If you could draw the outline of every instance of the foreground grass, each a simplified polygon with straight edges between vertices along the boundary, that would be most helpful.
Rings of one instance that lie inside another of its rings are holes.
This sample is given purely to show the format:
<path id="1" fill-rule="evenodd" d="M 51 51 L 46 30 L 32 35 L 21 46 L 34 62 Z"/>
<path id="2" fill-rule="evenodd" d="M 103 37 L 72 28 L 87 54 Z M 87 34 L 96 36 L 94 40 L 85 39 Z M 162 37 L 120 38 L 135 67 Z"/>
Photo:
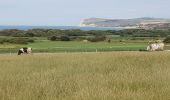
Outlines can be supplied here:
<path id="1" fill-rule="evenodd" d="M 114 52 L 112 53 L 90 53 L 50 54 L 36 54 L 28 56 L 0 55 L 0 100 L 169 100 L 170 96 L 170 60 L 170 52 Z"/>

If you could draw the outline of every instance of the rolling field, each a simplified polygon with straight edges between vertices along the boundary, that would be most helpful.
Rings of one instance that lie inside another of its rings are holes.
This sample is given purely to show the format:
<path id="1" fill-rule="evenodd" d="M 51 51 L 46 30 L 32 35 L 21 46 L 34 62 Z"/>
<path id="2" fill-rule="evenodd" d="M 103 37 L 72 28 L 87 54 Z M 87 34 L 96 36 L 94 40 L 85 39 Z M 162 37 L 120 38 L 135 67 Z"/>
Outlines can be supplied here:
<path id="1" fill-rule="evenodd" d="M 0 55 L 0 100 L 169 100 L 170 96 L 170 60 L 170 52 L 110 52 L 104 53 L 68 53 L 46 54 L 38 54 L 18 56 L 14 55 Z"/>

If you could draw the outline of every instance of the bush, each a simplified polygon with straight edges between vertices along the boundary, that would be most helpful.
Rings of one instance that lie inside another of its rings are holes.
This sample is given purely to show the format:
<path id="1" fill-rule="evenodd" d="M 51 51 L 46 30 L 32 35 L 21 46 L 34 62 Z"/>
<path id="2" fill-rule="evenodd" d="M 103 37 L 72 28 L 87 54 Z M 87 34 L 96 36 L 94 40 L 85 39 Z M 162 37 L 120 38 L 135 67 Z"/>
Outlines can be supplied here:
<path id="1" fill-rule="evenodd" d="M 36 36 L 32 33 L 31 32 L 27 32 L 25 35 L 28 37 L 33 37 Z"/>
<path id="2" fill-rule="evenodd" d="M 97 36 L 93 37 L 86 39 L 91 42 L 96 42 L 103 41 L 107 38 L 104 36 Z"/>
<path id="3" fill-rule="evenodd" d="M 36 42 L 33 40 L 35 39 L 28 39 L 27 42 L 32 43 Z"/>
<path id="4" fill-rule="evenodd" d="M 21 38 L 12 38 L 14 39 L 10 39 L 9 42 L 9 43 L 20 44 L 27 44 L 27 41 L 25 39 Z"/>
<path id="5" fill-rule="evenodd" d="M 166 43 L 170 43 L 170 36 L 166 38 L 165 38 L 163 42 Z"/>
<path id="6" fill-rule="evenodd" d="M 70 40 L 69 36 L 61 36 L 60 39 L 62 41 L 70 41 Z"/>
<path id="7" fill-rule="evenodd" d="M 70 41 L 72 39 L 68 36 L 52 36 L 47 38 L 49 39 L 47 40 L 56 41 Z"/>
<path id="8" fill-rule="evenodd" d="M 110 43 L 111 43 L 111 39 L 108 39 L 107 42 Z"/>
<path id="9" fill-rule="evenodd" d="M 4 43 L 3 40 L 0 40 L 0 44 L 3 44 Z"/>
<path id="10" fill-rule="evenodd" d="M 50 36 L 52 37 L 47 38 L 52 41 L 56 41 L 57 37 L 55 36 Z"/>
<path id="11" fill-rule="evenodd" d="M 33 39 L 25 38 L 14 38 L 6 40 L 6 42 L 17 44 L 24 44 L 33 43 L 35 41 Z"/>
<path id="12" fill-rule="evenodd" d="M 0 44 L 2 44 L 6 42 L 6 39 L 0 38 Z"/>

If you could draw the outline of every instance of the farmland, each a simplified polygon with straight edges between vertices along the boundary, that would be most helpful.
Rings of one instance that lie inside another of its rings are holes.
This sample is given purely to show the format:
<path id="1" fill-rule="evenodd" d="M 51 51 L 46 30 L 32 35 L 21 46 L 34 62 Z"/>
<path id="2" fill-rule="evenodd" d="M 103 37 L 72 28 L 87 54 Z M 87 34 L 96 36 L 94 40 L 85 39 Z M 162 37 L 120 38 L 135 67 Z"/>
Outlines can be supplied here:
<path id="1" fill-rule="evenodd" d="M 137 52 L 131 51 L 133 52 L 111 52 L 103 53 L 105 52 L 95 53 L 68 53 L 38 54 L 19 56 L 2 54 L 0 57 L 0 99 L 3 100 L 169 100 L 170 96 L 169 94 L 170 92 L 170 77 L 169 79 L 170 71 L 169 63 L 170 56 L 169 52 Z"/>
<path id="2" fill-rule="evenodd" d="M 121 51 L 144 51 L 148 45 L 148 41 L 162 40 L 163 42 L 166 38 L 166 43 L 170 43 L 170 37 L 169 39 L 170 30 L 149 30 L 137 29 L 117 30 L 104 30 L 106 31 L 93 30 L 85 31 L 77 29 L 73 30 L 67 30 L 47 29 L 36 29 L 24 30 L 10 29 L 8 30 L 0 30 L 0 53 L 16 53 L 18 49 L 22 48 L 23 47 L 31 47 L 33 48 L 33 52 L 38 53 L 47 53 L 68 52 L 96 52 Z M 82 41 L 86 40 L 89 42 L 84 42 Z M 166 47 L 167 50 L 170 47 Z"/>
<path id="3" fill-rule="evenodd" d="M 147 45 L 148 45 L 148 40 L 126 40 L 120 41 L 122 40 L 118 38 L 114 39 L 113 39 L 111 43 L 106 42 L 108 41 L 95 42 L 91 42 L 75 41 L 50 41 L 46 39 L 42 38 L 36 39 L 34 43 L 24 44 L 10 44 L 8 43 L 0 44 L 0 53 L 16 53 L 19 48 L 26 47 L 31 47 L 33 48 L 33 52 L 40 53 L 47 53 L 64 52 L 94 52 L 99 51 L 97 52 L 112 51 L 139 51 L 140 49 L 145 50 Z"/>
<path id="4" fill-rule="evenodd" d="M 148 47 L 148 41 L 150 40 L 126 40 L 122 42 L 121 42 L 118 40 L 114 40 L 110 43 L 106 42 L 108 41 L 94 42 L 86 42 L 88 43 L 81 41 L 68 41 L 70 42 L 64 41 L 51 41 L 47 40 L 43 39 L 45 40 L 37 40 L 33 43 L 25 44 L 0 44 L 0 53 L 8 53 L 6 54 L 12 53 L 16 53 L 18 50 L 19 49 L 23 47 L 32 47 L 34 53 L 53 53 L 70 52 L 102 52 L 119 51 L 133 51 L 146 50 L 147 45 Z M 170 49 L 168 42 L 165 47 L 166 50 Z"/>
<path id="5" fill-rule="evenodd" d="M 169 31 L 157 31 L 152 35 L 152 31 L 142 30 L 109 31 L 91 31 L 69 30 L 50 30 L 36 29 L 27 31 L 15 30 L 5 30 L 0 32 L 1 36 L 0 37 L 0 100 L 168 100 L 170 91 L 170 80 L 169 76 L 170 71 L 169 64 L 170 55 L 169 51 L 149 52 L 144 51 L 148 45 L 148 41 L 165 40 L 166 43 L 165 50 L 170 50 L 169 42 L 170 38 L 168 37 Z M 33 47 L 33 54 L 18 56 L 17 51 L 23 47 Z M 163 34 L 158 32 L 163 32 Z"/>

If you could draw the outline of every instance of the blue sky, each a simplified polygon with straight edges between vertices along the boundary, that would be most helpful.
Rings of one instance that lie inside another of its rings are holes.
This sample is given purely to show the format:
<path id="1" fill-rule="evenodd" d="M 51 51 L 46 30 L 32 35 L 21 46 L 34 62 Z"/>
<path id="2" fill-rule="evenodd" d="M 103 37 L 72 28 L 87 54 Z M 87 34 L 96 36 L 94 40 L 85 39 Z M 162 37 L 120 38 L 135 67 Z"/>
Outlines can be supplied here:
<path id="1" fill-rule="evenodd" d="M 0 0 L 0 25 L 39 25 L 70 26 L 75 26 L 79 25 L 80 21 L 85 18 L 97 17 L 100 18 L 116 18 L 120 19 L 144 17 L 168 18 L 170 18 L 170 10 L 169 3 L 170 5 L 170 0 Z"/>

